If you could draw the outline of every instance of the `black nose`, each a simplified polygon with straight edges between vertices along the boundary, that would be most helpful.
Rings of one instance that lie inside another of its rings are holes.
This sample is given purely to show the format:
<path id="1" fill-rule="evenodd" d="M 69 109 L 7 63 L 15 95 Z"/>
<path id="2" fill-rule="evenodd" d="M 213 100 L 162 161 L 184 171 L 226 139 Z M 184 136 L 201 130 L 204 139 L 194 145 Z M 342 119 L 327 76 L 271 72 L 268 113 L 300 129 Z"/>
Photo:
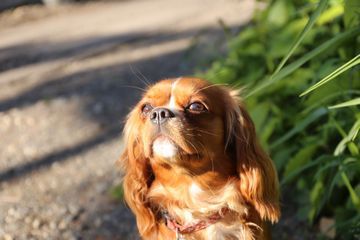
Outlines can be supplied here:
<path id="1" fill-rule="evenodd" d="M 150 116 L 150 120 L 155 124 L 159 124 L 159 125 L 165 122 L 170 118 L 175 117 L 174 113 L 169 110 L 170 109 L 164 108 L 154 108 L 149 115 Z"/>

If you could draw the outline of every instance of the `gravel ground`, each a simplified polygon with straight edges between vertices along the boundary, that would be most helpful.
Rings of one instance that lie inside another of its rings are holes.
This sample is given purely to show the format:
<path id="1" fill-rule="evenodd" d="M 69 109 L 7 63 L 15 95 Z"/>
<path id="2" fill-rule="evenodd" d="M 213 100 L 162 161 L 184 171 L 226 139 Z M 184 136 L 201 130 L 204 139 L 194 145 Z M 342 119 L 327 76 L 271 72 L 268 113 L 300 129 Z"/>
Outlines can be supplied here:
<path id="1" fill-rule="evenodd" d="M 120 183 L 120 174 L 114 164 L 122 149 L 121 132 L 124 117 L 141 93 L 137 88 L 144 88 L 146 81 L 152 82 L 161 78 L 193 74 L 195 66 L 206 68 L 214 56 L 225 50 L 225 34 L 219 23 L 219 18 L 234 32 L 251 18 L 254 7 L 253 1 L 217 0 L 190 0 L 176 1 L 162 0 L 140 1 L 93 3 L 55 8 L 46 8 L 39 5 L 22 7 L 0 14 L 0 208 L 0 239 L 8 240 L 15 239 L 138 239 L 133 216 L 123 203 L 111 198 L 108 190 Z"/>

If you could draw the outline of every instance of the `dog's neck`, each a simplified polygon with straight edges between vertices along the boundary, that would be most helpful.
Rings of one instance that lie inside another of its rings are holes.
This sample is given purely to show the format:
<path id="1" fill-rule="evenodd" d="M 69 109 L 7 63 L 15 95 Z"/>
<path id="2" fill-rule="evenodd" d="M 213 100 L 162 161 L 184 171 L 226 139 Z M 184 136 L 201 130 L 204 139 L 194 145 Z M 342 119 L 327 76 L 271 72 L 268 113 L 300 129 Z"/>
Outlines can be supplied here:
<path id="1" fill-rule="evenodd" d="M 189 234 L 196 239 L 222 239 L 227 234 L 235 239 L 253 239 L 253 229 L 244 223 L 248 216 L 251 209 L 244 201 L 239 191 L 238 178 L 234 175 L 224 174 L 220 171 L 206 171 L 199 175 L 191 175 L 181 167 L 158 164 L 153 164 L 152 168 L 154 176 L 154 180 L 151 185 L 147 196 L 155 210 L 166 210 L 173 219 L 180 224 L 185 225 L 189 225 L 208 218 L 224 209 L 227 209 L 227 214 L 217 222 L 198 232 L 192 233 L 196 235 Z"/>
<path id="2" fill-rule="evenodd" d="M 165 209 L 173 216 L 182 222 L 188 222 L 193 220 L 197 217 L 205 217 L 224 208 L 229 207 L 230 210 L 238 212 L 244 211 L 244 203 L 239 193 L 236 176 L 229 177 L 231 169 L 221 168 L 221 171 L 216 171 L 216 168 L 201 172 L 201 174 L 193 175 L 182 167 L 177 165 L 159 164 L 152 164 L 152 168 L 154 177 L 148 196 L 151 202 L 157 204 L 159 208 Z"/>
<path id="3" fill-rule="evenodd" d="M 222 187 L 226 183 L 229 176 L 237 177 L 236 166 L 229 156 L 222 152 L 219 154 L 214 153 L 209 159 L 202 159 L 195 156 L 182 156 L 175 159 L 168 160 L 159 158 L 151 158 L 150 162 L 155 179 L 159 181 L 164 185 L 170 185 L 174 184 L 178 187 L 178 181 L 186 183 L 189 182 L 195 182 L 200 185 L 209 185 L 213 188 Z"/>

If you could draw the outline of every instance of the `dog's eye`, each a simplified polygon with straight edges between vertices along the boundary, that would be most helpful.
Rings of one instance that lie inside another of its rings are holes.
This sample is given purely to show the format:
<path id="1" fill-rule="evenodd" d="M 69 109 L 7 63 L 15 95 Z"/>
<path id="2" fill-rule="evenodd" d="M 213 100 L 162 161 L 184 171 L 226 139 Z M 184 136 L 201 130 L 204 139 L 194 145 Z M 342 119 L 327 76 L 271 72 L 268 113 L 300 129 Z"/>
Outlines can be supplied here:
<path id="1" fill-rule="evenodd" d="M 144 104 L 141 109 L 142 113 L 146 115 L 147 114 L 154 108 L 149 104 L 147 103 L 148 104 Z"/>
<path id="2" fill-rule="evenodd" d="M 202 103 L 198 102 L 193 102 L 195 103 L 191 103 L 187 108 L 189 110 L 193 112 L 203 112 L 207 110 L 206 108 Z"/>

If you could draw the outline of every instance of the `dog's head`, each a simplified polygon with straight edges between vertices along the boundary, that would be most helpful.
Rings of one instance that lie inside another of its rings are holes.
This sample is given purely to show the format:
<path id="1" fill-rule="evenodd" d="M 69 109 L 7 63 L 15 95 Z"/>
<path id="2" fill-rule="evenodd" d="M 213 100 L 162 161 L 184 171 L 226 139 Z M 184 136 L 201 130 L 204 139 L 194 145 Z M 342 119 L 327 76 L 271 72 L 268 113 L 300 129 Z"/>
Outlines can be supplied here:
<path id="1" fill-rule="evenodd" d="M 154 219 L 146 199 L 146 193 L 153 179 L 151 165 L 158 164 L 166 165 L 170 168 L 175 166 L 196 175 L 200 175 L 209 171 L 213 171 L 228 175 L 237 177 L 239 189 L 244 199 L 256 209 L 260 217 L 275 222 L 279 218 L 277 177 L 272 162 L 256 142 L 255 127 L 236 92 L 218 85 L 212 85 L 204 80 L 196 78 L 179 78 L 161 81 L 149 88 L 141 100 L 130 113 L 125 128 L 126 147 L 121 159 L 126 172 L 124 184 L 126 200 L 136 214 L 140 231 L 144 233 L 151 227 Z"/>

